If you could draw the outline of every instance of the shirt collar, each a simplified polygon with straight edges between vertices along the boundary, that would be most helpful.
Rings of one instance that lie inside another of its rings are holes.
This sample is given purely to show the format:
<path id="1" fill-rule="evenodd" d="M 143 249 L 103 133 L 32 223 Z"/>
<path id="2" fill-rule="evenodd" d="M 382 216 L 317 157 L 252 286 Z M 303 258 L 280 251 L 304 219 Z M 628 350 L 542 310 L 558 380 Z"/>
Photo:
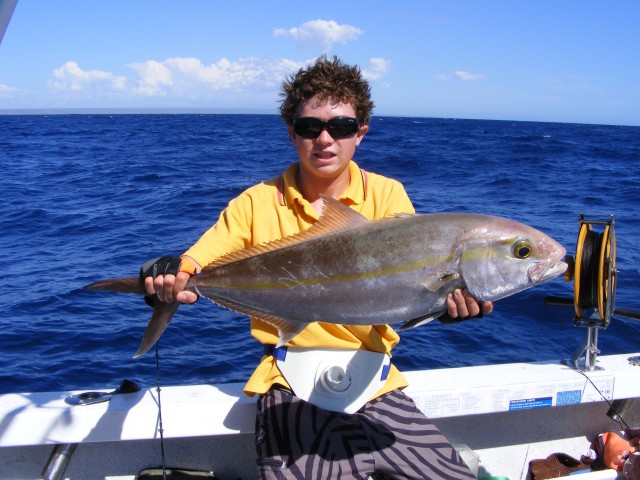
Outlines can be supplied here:
<path id="1" fill-rule="evenodd" d="M 350 182 L 344 193 L 340 196 L 339 200 L 348 205 L 357 205 L 361 204 L 366 200 L 367 186 L 366 172 L 360 169 L 354 161 L 350 161 L 349 166 Z M 303 207 L 305 211 L 310 209 L 313 210 L 309 203 L 302 195 L 298 187 L 296 180 L 296 175 L 299 169 L 299 163 L 297 162 L 290 165 L 281 176 L 281 184 L 279 187 L 282 191 L 283 199 L 286 204 L 290 205 L 297 204 Z"/>

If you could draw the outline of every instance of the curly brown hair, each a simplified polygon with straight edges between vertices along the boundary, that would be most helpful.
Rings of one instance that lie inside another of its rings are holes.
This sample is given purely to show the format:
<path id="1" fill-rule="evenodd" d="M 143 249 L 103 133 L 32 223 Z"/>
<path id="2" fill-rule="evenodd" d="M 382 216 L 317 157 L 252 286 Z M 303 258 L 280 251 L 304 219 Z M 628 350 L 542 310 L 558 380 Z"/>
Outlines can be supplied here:
<path id="1" fill-rule="evenodd" d="M 361 125 L 367 125 L 370 120 L 374 105 L 370 97 L 370 87 L 358 66 L 352 66 L 346 65 L 335 56 L 330 59 L 323 55 L 305 69 L 301 69 L 296 73 L 289 76 L 282 84 L 280 112 L 281 116 L 288 124 L 292 124 L 296 116 L 296 112 L 300 104 L 314 97 L 322 101 L 331 100 L 354 106 L 357 118 Z"/>

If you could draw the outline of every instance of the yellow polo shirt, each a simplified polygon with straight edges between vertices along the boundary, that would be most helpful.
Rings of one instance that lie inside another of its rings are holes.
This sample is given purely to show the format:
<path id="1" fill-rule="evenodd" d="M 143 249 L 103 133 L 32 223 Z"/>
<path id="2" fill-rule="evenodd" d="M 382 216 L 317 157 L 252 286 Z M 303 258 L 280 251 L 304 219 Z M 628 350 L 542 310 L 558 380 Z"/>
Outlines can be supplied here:
<path id="1" fill-rule="evenodd" d="M 230 202 L 217 221 L 184 255 L 191 257 L 203 267 L 220 257 L 237 250 L 277 240 L 307 230 L 318 218 L 318 214 L 310 203 L 304 199 L 296 184 L 296 173 L 299 167 L 295 162 L 279 177 L 251 187 Z M 349 163 L 350 184 L 339 200 L 368 219 L 374 220 L 402 213 L 414 213 L 414 209 L 402 184 L 394 180 L 362 170 L 353 161 Z M 288 346 L 322 348 L 361 349 L 390 354 L 391 350 L 399 341 L 397 333 L 387 325 L 365 326 L 349 326 L 317 322 L 311 324 L 289 342 Z M 246 384 L 245 391 L 248 395 L 267 392 L 274 383 L 289 386 L 278 370 L 273 356 L 265 355 Z M 251 335 L 264 344 L 276 344 L 279 337 L 275 328 L 253 317 L 251 323 Z M 392 365 L 385 385 L 373 398 L 406 385 L 405 377 Z"/>

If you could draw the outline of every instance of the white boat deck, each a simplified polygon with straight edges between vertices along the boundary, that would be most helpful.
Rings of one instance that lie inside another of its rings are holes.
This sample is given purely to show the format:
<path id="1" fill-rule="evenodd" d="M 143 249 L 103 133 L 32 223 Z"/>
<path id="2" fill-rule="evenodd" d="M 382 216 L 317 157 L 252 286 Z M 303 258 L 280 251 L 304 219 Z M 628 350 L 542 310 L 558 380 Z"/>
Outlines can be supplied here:
<path id="1" fill-rule="evenodd" d="M 559 451 L 577 457 L 588 452 L 589 438 L 608 430 L 619 430 L 619 425 L 606 416 L 609 406 L 604 400 L 640 398 L 640 366 L 631 365 L 627 359 L 639 353 L 598 357 L 597 369 L 584 375 L 558 362 L 494 365 L 410 372 L 406 373 L 411 385 L 407 390 L 419 406 L 454 444 L 467 444 L 479 457 L 479 475 L 524 479 L 529 461 Z M 41 473 L 54 444 L 79 443 L 66 471 L 65 478 L 78 479 L 131 478 L 143 468 L 160 465 L 157 394 L 154 387 L 131 394 L 114 395 L 110 401 L 92 405 L 69 406 L 64 399 L 73 392 L 8 394 L 0 396 L 0 479 L 42 478 Z M 256 478 L 253 443 L 255 401 L 243 395 L 241 384 L 162 387 L 161 397 L 167 465 L 185 468 L 210 469 L 223 479 Z M 630 423 L 640 425 L 640 405 L 636 402 L 624 418 Z"/>

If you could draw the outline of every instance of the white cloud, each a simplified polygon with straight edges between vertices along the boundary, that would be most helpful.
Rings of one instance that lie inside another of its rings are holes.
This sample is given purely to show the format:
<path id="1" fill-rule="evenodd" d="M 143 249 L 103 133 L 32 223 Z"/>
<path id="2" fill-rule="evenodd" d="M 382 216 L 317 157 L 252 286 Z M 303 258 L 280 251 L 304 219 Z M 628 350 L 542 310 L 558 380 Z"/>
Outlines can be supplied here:
<path id="1" fill-rule="evenodd" d="M 26 90 L 18 88 L 12 87 L 8 85 L 0 83 L 0 97 L 10 97 L 17 94 L 22 94 L 26 93 Z"/>
<path id="2" fill-rule="evenodd" d="M 149 60 L 138 63 L 129 64 L 129 74 L 125 76 L 117 76 L 110 72 L 98 70 L 84 70 L 77 62 L 69 61 L 53 71 L 52 77 L 49 81 L 50 88 L 69 94 L 73 98 L 116 99 L 120 97 L 129 101 L 136 96 L 140 99 L 164 98 L 168 101 L 233 101 L 233 94 L 240 94 L 243 100 L 253 97 L 257 98 L 263 95 L 274 98 L 282 82 L 287 76 L 312 63 L 314 59 L 299 61 L 253 57 L 246 57 L 233 60 L 222 58 L 213 63 L 205 64 L 200 59 L 191 57 L 175 57 L 162 60 Z M 375 81 L 384 86 L 383 79 L 390 69 L 390 61 L 383 58 L 375 57 L 369 60 L 367 68 L 363 68 L 363 75 L 370 81 Z M 9 88 L 0 86 L 0 95 Z"/>
<path id="3" fill-rule="evenodd" d="M 110 72 L 97 70 L 87 71 L 73 61 L 69 61 L 53 71 L 52 77 L 49 81 L 49 88 L 77 95 L 94 96 L 120 94 L 132 97 L 168 97 L 190 99 L 204 99 L 213 97 L 216 92 L 225 91 L 254 93 L 277 88 L 286 76 L 308 64 L 308 61 L 298 62 L 285 59 L 276 60 L 253 57 L 240 58 L 236 62 L 223 58 L 214 63 L 207 65 L 197 58 L 187 57 L 173 57 L 162 61 L 152 60 L 127 65 L 133 73 L 127 77 L 114 75 Z M 0 95 L 9 91 L 9 87 L 0 85 Z"/>
<path id="4" fill-rule="evenodd" d="M 357 40 L 364 32 L 356 27 L 344 24 L 339 24 L 332 20 L 324 20 L 318 19 L 305 22 L 298 27 L 288 29 L 278 28 L 273 31 L 274 36 L 292 37 L 302 47 L 321 48 L 324 53 L 328 52 L 334 44 L 339 43 L 345 44 L 351 41 Z"/>
<path id="5" fill-rule="evenodd" d="M 171 71 L 162 63 L 154 60 L 150 60 L 143 63 L 130 64 L 129 67 L 137 73 L 139 78 L 137 86 L 132 89 L 132 94 L 143 96 L 162 96 L 166 95 L 168 87 L 173 86 L 173 80 Z"/>
<path id="6" fill-rule="evenodd" d="M 436 80 L 447 81 L 453 79 L 451 78 L 456 78 L 463 81 L 468 82 L 472 82 L 477 81 L 484 80 L 485 76 L 482 74 L 476 74 L 461 70 L 457 70 L 451 74 L 442 74 L 436 75 Z"/>
<path id="7" fill-rule="evenodd" d="M 362 70 L 363 74 L 367 80 L 372 81 L 381 81 L 384 75 L 389 71 L 391 62 L 383 58 L 375 57 L 369 60 L 369 68 Z"/>
<path id="8" fill-rule="evenodd" d="M 459 70 L 454 72 L 454 75 L 458 78 L 464 81 L 477 81 L 482 80 L 484 79 L 484 75 L 480 74 L 474 74 L 469 72 L 463 71 L 459 71 Z"/>
<path id="9" fill-rule="evenodd" d="M 284 77 L 305 64 L 288 60 L 272 60 L 254 57 L 246 57 L 233 62 L 225 58 L 206 66 L 198 58 L 184 57 L 174 57 L 160 62 L 151 60 L 140 64 L 128 65 L 138 74 L 137 85 L 131 92 L 136 95 L 147 96 L 164 96 L 169 94 L 194 98 L 202 97 L 221 90 L 239 92 L 254 90 L 261 90 L 278 86 Z"/>
<path id="10" fill-rule="evenodd" d="M 76 61 L 68 61 L 58 69 L 54 69 L 53 74 L 53 79 L 49 80 L 49 87 L 53 89 L 65 91 L 76 92 L 91 90 L 97 88 L 101 89 L 122 90 L 126 87 L 126 78 L 119 76 L 114 76 L 112 73 L 98 70 L 92 70 L 88 71 L 81 69 Z"/>

